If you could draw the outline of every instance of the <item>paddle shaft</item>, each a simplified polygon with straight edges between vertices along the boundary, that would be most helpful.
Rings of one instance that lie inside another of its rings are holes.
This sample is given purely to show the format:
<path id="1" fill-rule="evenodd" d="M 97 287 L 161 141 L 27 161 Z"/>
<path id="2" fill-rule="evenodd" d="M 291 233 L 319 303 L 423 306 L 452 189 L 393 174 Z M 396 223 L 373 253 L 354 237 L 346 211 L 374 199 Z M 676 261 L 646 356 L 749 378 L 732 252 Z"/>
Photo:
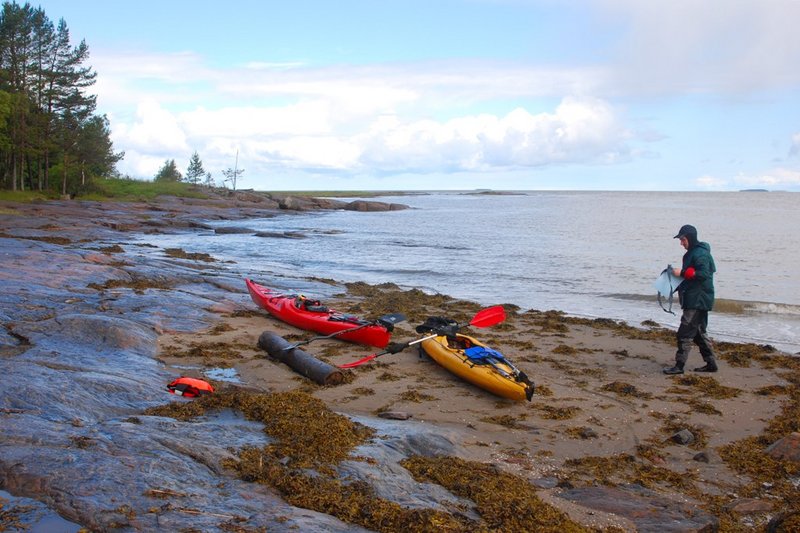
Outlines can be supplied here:
<path id="1" fill-rule="evenodd" d="M 371 325 L 375 325 L 372 323 L 367 323 L 351 328 L 332 333 L 328 335 L 322 336 L 317 336 L 307 340 L 295 343 L 282 349 L 285 351 L 289 351 L 317 340 L 321 340 L 336 337 L 340 335 L 352 332 L 359 330 Z"/>
<path id="2" fill-rule="evenodd" d="M 394 324 L 407 320 L 404 314 L 398 313 L 385 315 L 376 320 L 369 322 L 350 328 L 322 336 L 317 336 L 305 341 L 298 342 L 285 348 L 286 351 L 308 344 L 314 341 L 332 338 L 345 334 L 357 331 L 370 326 L 381 326 L 387 329 L 387 331 L 392 331 Z M 346 319 L 348 315 L 341 315 Z"/>
<path id="3" fill-rule="evenodd" d="M 356 367 L 368 362 L 382 355 L 390 353 L 398 353 L 413 345 L 438 336 L 438 334 L 434 334 L 429 336 L 405 343 L 401 349 L 393 350 L 385 350 L 381 352 L 373 354 L 359 360 L 341 365 L 339 365 L 339 368 L 347 369 Z"/>
<path id="4" fill-rule="evenodd" d="M 479 311 L 467 325 L 481 328 L 488 327 L 499 323 L 505 320 L 505 309 L 498 305 Z M 441 333 L 433 333 L 435 334 L 405 343 L 400 349 L 390 350 L 386 350 L 366 357 L 356 361 L 339 366 L 339 368 L 345 369 L 357 367 L 378 357 L 390 353 L 398 353 L 410 346 L 441 335 Z"/>

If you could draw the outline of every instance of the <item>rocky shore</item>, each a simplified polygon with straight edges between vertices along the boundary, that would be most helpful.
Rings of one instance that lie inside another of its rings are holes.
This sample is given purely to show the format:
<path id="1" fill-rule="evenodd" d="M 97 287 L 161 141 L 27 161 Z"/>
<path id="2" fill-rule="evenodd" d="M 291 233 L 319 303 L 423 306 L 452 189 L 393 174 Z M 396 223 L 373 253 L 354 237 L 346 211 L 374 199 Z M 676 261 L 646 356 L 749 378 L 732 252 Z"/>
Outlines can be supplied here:
<path id="1" fill-rule="evenodd" d="M 795 357 L 761 346 L 719 343 L 720 373 L 664 377 L 659 370 L 673 359 L 672 333 L 647 324 L 630 326 L 609 320 L 587 320 L 506 305 L 508 318 L 502 325 L 470 332 L 511 358 L 537 385 L 532 402 L 504 401 L 461 381 L 412 350 L 383 357 L 350 373 L 343 384 L 320 388 L 257 348 L 259 334 L 270 330 L 294 342 L 313 336 L 272 319 L 251 302 L 235 264 L 223 264 L 211 256 L 153 247 L 140 237 L 155 232 L 209 232 L 208 220 L 262 218 L 320 209 L 389 210 L 403 205 L 242 193 L 208 200 L 167 198 L 137 204 L 67 201 L 27 204 L 0 203 L 0 373 L 0 531 L 53 524 L 58 530 L 149 531 L 710 531 L 792 531 L 798 528 L 800 468 L 800 365 Z M 475 304 L 392 285 L 373 287 L 357 283 L 339 287 L 327 305 L 369 318 L 400 311 L 409 318 L 393 334 L 397 340 L 415 339 L 414 325 L 435 314 L 465 322 L 479 309 Z M 307 351 L 334 365 L 368 356 L 371 350 L 330 339 L 308 344 Z M 210 380 L 217 391 L 207 399 L 189 400 L 170 395 L 164 386 L 180 374 Z M 307 280 L 308 294 L 323 286 L 330 294 L 330 281 Z"/>

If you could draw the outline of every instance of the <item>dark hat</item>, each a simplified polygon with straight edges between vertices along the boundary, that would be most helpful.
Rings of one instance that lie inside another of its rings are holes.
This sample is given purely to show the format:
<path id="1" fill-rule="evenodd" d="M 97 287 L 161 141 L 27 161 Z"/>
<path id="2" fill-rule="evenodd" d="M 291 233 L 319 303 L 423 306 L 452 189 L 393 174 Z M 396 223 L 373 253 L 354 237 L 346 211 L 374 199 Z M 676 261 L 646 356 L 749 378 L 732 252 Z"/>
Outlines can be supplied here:
<path id="1" fill-rule="evenodd" d="M 697 229 L 693 226 L 688 224 L 682 226 L 679 231 L 677 235 L 674 236 L 674 238 L 687 237 L 690 235 L 692 235 L 696 237 L 697 233 Z"/>

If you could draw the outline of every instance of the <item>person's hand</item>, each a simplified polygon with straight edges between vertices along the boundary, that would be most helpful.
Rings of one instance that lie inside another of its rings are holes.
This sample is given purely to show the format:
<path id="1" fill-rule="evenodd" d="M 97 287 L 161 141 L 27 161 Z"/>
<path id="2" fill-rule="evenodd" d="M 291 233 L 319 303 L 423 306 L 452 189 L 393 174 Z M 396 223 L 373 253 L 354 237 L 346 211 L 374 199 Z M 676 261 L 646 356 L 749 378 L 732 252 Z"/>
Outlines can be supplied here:
<path id="1" fill-rule="evenodd" d="M 680 277 L 681 275 L 681 270 L 683 270 L 679 267 L 674 267 L 672 271 L 673 275 L 677 277 Z"/>

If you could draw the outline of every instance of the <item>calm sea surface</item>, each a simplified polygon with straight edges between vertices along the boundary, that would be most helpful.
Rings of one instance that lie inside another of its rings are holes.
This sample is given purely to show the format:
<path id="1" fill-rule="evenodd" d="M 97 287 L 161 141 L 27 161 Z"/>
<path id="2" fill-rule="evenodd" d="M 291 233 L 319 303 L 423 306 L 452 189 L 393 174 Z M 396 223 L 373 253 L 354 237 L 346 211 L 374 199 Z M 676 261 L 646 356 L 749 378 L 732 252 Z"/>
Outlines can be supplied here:
<path id="1" fill-rule="evenodd" d="M 365 213 L 341 211 L 280 216 L 275 218 L 209 224 L 245 226 L 259 231 L 304 233 L 308 238 L 290 239 L 218 234 L 147 236 L 147 241 L 231 260 L 249 277 L 269 281 L 284 290 L 296 288 L 308 276 L 346 281 L 389 282 L 476 301 L 482 304 L 513 303 L 525 309 L 557 309 L 572 315 L 621 319 L 635 326 L 648 319 L 675 328 L 680 318 L 663 312 L 657 303 L 652 282 L 669 263 L 680 264 L 683 250 L 674 236 L 681 225 L 689 223 L 698 227 L 700 240 L 710 242 L 718 270 L 715 280 L 718 304 L 710 320 L 710 334 L 716 339 L 768 343 L 791 353 L 800 352 L 800 285 L 797 273 L 800 254 L 800 194 L 772 192 L 685 193 L 663 192 L 526 192 L 511 194 L 436 193 L 382 198 L 378 200 L 408 204 L 414 209 L 393 212 Z"/>

